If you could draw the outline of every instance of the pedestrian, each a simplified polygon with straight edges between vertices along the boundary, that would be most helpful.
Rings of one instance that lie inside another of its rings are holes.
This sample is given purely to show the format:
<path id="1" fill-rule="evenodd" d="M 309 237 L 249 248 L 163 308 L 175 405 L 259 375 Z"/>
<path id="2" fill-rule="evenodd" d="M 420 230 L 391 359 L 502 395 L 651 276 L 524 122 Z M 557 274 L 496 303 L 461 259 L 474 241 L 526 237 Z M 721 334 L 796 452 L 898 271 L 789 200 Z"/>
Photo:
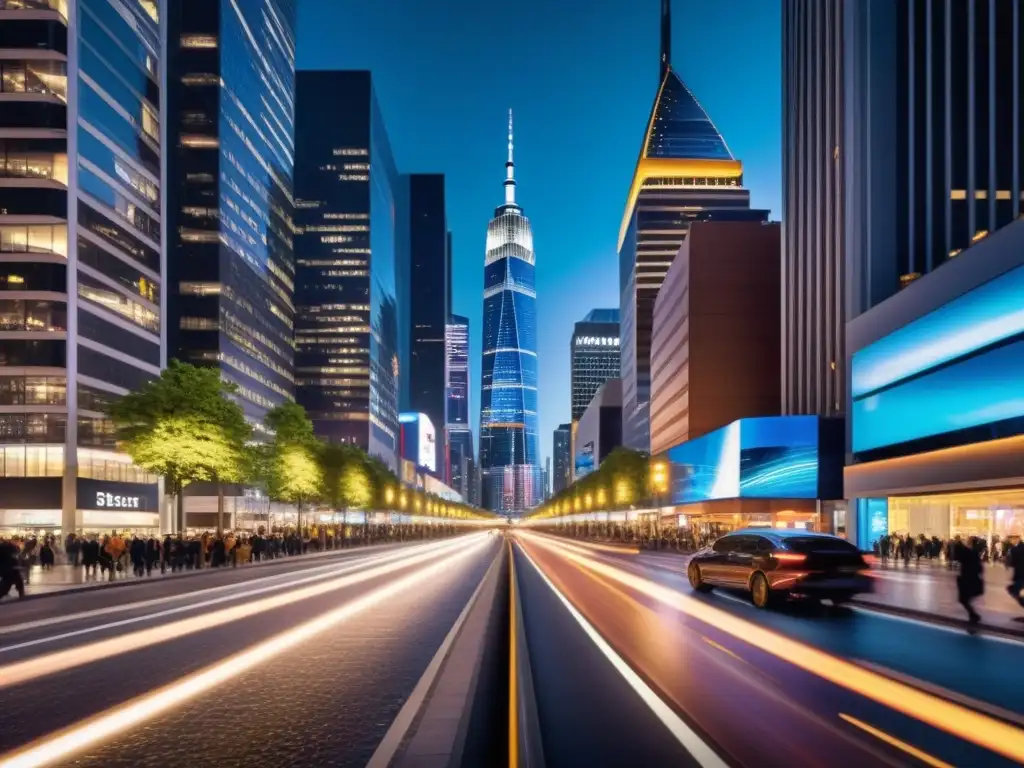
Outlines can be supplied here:
<path id="1" fill-rule="evenodd" d="M 65 550 L 67 554 L 69 562 L 73 567 L 77 567 L 79 563 L 80 553 L 81 553 L 82 541 L 74 532 L 70 532 L 67 536 L 65 542 Z"/>
<path id="2" fill-rule="evenodd" d="M 39 560 L 42 571 L 52 570 L 55 563 L 55 555 L 50 538 L 45 537 L 39 552 Z"/>
<path id="3" fill-rule="evenodd" d="M 1006 560 L 1007 564 L 1012 570 L 1012 580 L 1006 591 L 1024 608 L 1024 573 L 1024 536 L 1018 536 L 1015 544 L 1009 548 Z M 1016 617 L 1015 621 L 1024 621 L 1024 617 Z"/>
<path id="4" fill-rule="evenodd" d="M 13 586 L 16 590 L 20 598 L 24 598 L 25 586 L 20 567 L 20 548 L 15 541 L 0 538 L 0 601 L 5 597 Z"/>
<path id="5" fill-rule="evenodd" d="M 967 544 L 960 543 L 957 548 L 956 557 L 960 570 L 957 579 L 958 602 L 967 610 L 969 623 L 973 626 L 980 622 L 981 617 L 974 609 L 971 602 L 984 593 L 983 567 L 978 544 L 977 537 L 971 536 Z"/>
<path id="6" fill-rule="evenodd" d="M 155 565 L 161 561 L 161 547 L 159 539 L 155 536 L 151 535 L 146 542 L 145 555 L 145 567 L 146 575 L 150 576 Z"/>
<path id="7" fill-rule="evenodd" d="M 161 561 L 160 566 L 162 575 L 170 568 L 173 570 L 172 561 L 173 539 L 169 533 L 164 537 L 161 549 Z"/>
<path id="8" fill-rule="evenodd" d="M 129 555 L 135 577 L 141 577 L 144 575 L 146 563 L 146 543 L 137 536 L 139 535 L 133 535 L 129 548 Z"/>
<path id="9" fill-rule="evenodd" d="M 84 569 L 86 579 L 92 576 L 95 579 L 97 566 L 100 559 L 100 547 L 95 535 L 91 535 L 82 545 L 81 550 Z"/>

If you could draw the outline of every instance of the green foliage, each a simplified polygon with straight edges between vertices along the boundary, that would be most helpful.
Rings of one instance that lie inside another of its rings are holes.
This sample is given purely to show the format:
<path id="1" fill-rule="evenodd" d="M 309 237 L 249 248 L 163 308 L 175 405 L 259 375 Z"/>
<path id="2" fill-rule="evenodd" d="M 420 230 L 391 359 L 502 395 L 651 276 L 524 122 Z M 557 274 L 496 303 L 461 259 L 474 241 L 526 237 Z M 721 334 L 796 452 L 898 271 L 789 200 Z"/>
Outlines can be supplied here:
<path id="1" fill-rule="evenodd" d="M 217 369 L 197 367 L 174 360 L 159 378 L 120 398 L 109 406 L 108 413 L 115 425 L 119 445 L 139 467 L 166 477 L 170 491 L 176 493 L 189 483 L 198 481 L 241 482 L 247 476 L 250 463 L 246 447 L 251 431 L 240 406 L 229 397 L 236 388 L 222 381 Z"/>
<path id="2" fill-rule="evenodd" d="M 603 508 L 612 509 L 634 506 L 643 503 L 648 497 L 648 479 L 650 460 L 648 454 L 632 450 L 619 446 L 611 452 L 594 472 L 590 473 L 547 501 L 538 511 L 542 514 L 567 501 L 571 504 L 578 498 L 582 499 L 589 493 L 596 508 L 598 496 L 603 491 L 605 501 Z M 619 498 L 625 493 L 625 499 Z"/>
<path id="3" fill-rule="evenodd" d="M 344 507 L 356 509 L 364 509 L 369 507 L 374 497 L 374 488 L 368 469 L 364 463 L 352 463 L 346 466 L 342 475 L 341 492 Z"/>
<path id="4" fill-rule="evenodd" d="M 270 498 L 283 502 L 301 504 L 320 497 L 323 485 L 323 469 L 320 459 L 320 447 L 315 437 L 312 423 L 301 405 L 288 400 L 268 412 L 263 423 L 274 433 L 273 441 L 257 450 L 259 472 Z"/>

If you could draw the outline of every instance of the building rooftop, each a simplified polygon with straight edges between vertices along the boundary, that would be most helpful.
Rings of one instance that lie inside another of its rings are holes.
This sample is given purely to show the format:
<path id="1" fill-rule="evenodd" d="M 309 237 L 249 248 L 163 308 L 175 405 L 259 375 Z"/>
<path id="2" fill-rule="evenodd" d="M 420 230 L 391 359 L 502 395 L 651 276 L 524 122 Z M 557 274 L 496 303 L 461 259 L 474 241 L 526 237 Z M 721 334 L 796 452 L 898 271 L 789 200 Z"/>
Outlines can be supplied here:
<path id="1" fill-rule="evenodd" d="M 579 322 L 586 323 L 619 323 L 619 308 L 604 308 L 602 309 L 593 309 Z"/>

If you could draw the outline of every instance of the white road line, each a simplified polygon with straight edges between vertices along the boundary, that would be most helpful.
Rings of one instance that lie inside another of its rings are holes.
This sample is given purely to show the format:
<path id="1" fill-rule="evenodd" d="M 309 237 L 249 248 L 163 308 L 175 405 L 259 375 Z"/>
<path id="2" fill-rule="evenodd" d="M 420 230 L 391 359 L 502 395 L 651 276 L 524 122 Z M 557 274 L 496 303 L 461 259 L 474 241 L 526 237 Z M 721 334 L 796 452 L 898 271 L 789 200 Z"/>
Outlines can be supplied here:
<path id="1" fill-rule="evenodd" d="M 367 768 L 387 768 L 404 740 L 421 708 L 453 644 L 485 584 L 490 578 L 492 573 L 501 561 L 504 548 L 503 544 L 484 577 L 478 585 L 407 700 L 397 715 L 367 764 Z"/>
<path id="2" fill-rule="evenodd" d="M 272 637 L 183 679 L 146 694 L 38 740 L 16 751 L 0 755 L 0 768 L 35 768 L 63 761 L 81 750 L 125 732 L 219 686 L 242 679 L 241 675 L 268 662 L 283 653 L 384 601 L 415 589 L 424 582 L 451 569 L 453 565 L 475 555 L 487 542 L 481 540 L 467 547 L 463 547 L 452 555 L 378 588 L 365 595 L 295 627 Z"/>
<path id="3" fill-rule="evenodd" d="M 271 580 L 286 579 L 299 573 L 325 572 L 337 568 L 340 563 L 333 563 L 312 568 L 280 573 L 230 584 L 139 601 L 47 618 L 4 627 L 0 627 L 0 635 L 14 633 L 77 620 L 85 620 L 91 618 L 145 608 L 191 598 L 201 595 L 221 592 Z M 374 557 L 381 553 L 365 554 L 366 550 L 351 553 L 358 557 Z M 338 559 L 350 560 L 342 555 Z M 77 593 L 67 592 L 69 597 Z M 53 597 L 60 596 L 57 592 Z"/>
<path id="4" fill-rule="evenodd" d="M 665 703 L 658 694 L 643 681 L 560 591 L 531 557 L 524 547 L 516 542 L 520 550 L 543 580 L 580 626 L 589 639 L 594 643 L 615 669 L 648 707 L 656 717 L 703 768 L 727 768 L 727 763 Z"/>
<path id="5" fill-rule="evenodd" d="M 388 556 L 379 554 L 340 566 L 334 565 L 327 568 L 312 569 L 324 572 L 244 591 L 139 616 L 80 629 L 0 647 L 0 654 L 22 649 L 51 643 L 66 639 L 139 623 L 147 622 L 164 617 L 193 611 L 197 609 L 228 602 L 232 602 L 266 593 L 293 588 L 306 583 L 325 580 L 367 567 L 403 557 L 396 552 Z M 402 550 L 407 555 L 411 550 Z"/>
<path id="6" fill-rule="evenodd" d="M 0 688 L 10 687 L 65 670 L 78 667 L 179 638 L 185 635 L 205 631 L 281 607 L 290 605 L 299 600 L 317 597 L 383 576 L 422 562 L 456 553 L 464 542 L 448 542 L 418 550 L 406 557 L 382 564 L 375 564 L 367 569 L 280 594 L 155 626 L 30 658 L 0 666 Z"/>

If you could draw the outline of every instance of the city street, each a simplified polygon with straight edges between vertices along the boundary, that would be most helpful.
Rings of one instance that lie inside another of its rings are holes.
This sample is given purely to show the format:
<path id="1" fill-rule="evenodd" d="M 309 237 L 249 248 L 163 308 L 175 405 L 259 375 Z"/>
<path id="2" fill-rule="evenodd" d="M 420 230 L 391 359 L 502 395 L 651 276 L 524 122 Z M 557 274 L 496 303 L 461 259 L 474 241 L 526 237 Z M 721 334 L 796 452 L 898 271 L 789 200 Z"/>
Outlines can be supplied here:
<path id="1" fill-rule="evenodd" d="M 524 612 L 546 758 L 551 765 L 600 764 L 687 764 L 680 754 L 688 751 L 701 765 L 808 766 L 923 764 L 969 766 L 1012 765 L 1024 759 L 1024 706 L 1014 671 L 1020 666 L 1024 645 L 860 610 L 826 610 L 797 605 L 770 612 L 756 611 L 745 598 L 718 591 L 708 596 L 692 594 L 684 575 L 605 548 L 529 533 L 519 533 L 516 565 L 522 582 Z M 555 590 L 574 606 L 590 629 L 575 619 Z M 591 635 L 594 630 L 611 645 L 603 653 Z"/>
<path id="2" fill-rule="evenodd" d="M 168 579 L 128 589 L 103 589 L 81 594 L 58 595 L 0 607 L 0 767 L 65 764 L 108 766 L 241 765 L 365 765 L 498 551 L 493 536 L 472 534 L 452 540 L 348 551 L 329 558 L 212 573 L 205 578 Z"/>

